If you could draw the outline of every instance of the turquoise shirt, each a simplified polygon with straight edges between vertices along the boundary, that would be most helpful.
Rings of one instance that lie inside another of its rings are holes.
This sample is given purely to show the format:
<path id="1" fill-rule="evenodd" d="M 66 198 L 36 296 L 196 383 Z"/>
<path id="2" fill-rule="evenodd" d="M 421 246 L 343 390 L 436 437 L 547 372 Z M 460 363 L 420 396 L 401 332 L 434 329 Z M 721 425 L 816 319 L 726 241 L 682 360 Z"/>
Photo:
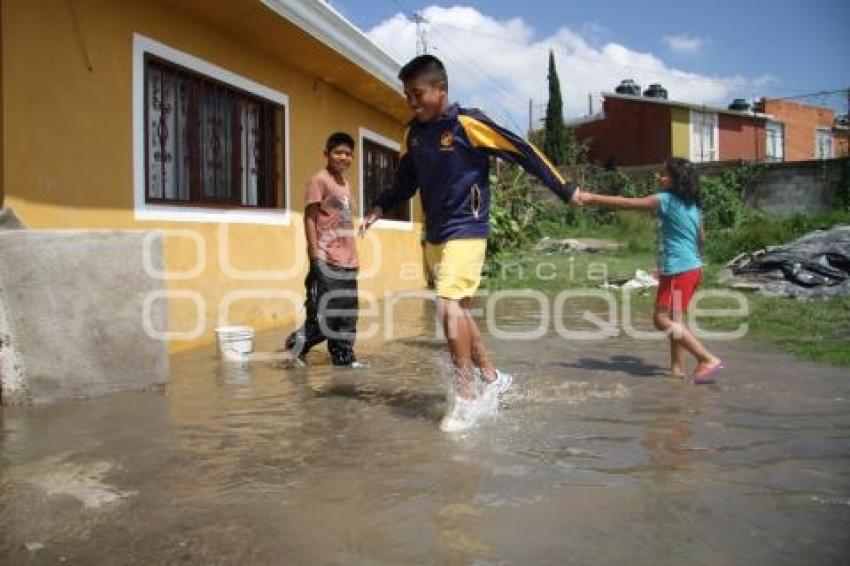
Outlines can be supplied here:
<path id="1" fill-rule="evenodd" d="M 694 203 L 688 204 L 669 191 L 663 191 L 656 194 L 657 198 L 657 226 L 658 270 L 665 275 L 673 275 L 695 269 L 702 266 L 698 243 L 698 236 L 701 217 L 700 208 Z"/>

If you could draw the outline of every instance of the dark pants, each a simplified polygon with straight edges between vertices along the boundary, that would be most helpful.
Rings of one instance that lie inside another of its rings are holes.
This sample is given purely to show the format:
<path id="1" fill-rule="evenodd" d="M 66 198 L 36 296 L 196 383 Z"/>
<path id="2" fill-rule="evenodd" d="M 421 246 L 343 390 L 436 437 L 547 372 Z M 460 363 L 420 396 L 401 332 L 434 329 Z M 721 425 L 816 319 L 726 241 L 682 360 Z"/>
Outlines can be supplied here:
<path id="1" fill-rule="evenodd" d="M 305 280 L 306 294 L 306 319 L 304 325 L 289 336 L 285 344 L 286 349 L 293 355 L 303 358 L 311 348 L 327 339 L 329 352 L 334 365 L 348 365 L 356 361 L 353 346 L 355 338 L 358 311 L 357 288 L 357 269 L 339 267 L 328 263 L 312 260 L 310 264 L 310 269 Z"/>

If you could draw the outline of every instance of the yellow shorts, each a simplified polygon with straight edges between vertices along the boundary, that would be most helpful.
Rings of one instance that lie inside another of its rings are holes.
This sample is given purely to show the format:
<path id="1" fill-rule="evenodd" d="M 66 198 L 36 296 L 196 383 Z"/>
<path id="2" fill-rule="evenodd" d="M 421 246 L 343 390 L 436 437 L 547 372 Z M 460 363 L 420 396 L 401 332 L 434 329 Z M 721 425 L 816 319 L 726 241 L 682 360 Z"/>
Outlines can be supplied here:
<path id="1" fill-rule="evenodd" d="M 441 244 L 425 243 L 425 258 L 435 284 L 437 295 L 443 298 L 459 300 L 474 295 L 481 282 L 481 272 L 485 258 L 487 240 L 479 238 L 449 240 Z"/>

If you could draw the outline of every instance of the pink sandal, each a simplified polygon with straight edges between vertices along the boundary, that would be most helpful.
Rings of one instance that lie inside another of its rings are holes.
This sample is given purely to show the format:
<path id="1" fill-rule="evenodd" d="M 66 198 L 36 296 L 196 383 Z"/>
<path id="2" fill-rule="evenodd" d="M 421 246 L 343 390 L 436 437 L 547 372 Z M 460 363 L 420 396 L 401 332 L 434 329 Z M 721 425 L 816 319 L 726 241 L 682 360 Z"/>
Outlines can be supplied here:
<path id="1" fill-rule="evenodd" d="M 716 365 L 698 374 L 694 373 L 692 377 L 692 380 L 695 385 L 702 385 L 714 383 L 716 380 L 716 375 L 727 368 L 722 361 Z"/>

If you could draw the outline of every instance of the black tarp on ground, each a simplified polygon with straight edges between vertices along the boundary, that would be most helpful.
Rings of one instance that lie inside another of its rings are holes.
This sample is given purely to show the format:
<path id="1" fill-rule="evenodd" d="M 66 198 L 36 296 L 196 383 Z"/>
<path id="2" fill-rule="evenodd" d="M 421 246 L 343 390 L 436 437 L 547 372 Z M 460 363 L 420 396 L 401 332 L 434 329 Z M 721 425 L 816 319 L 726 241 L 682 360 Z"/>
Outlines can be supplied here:
<path id="1" fill-rule="evenodd" d="M 759 289 L 763 294 L 809 298 L 850 295 L 850 225 L 840 225 L 827 230 L 815 231 L 789 243 L 738 256 L 726 265 L 734 276 L 727 281 L 734 286 L 747 286 Z"/>

